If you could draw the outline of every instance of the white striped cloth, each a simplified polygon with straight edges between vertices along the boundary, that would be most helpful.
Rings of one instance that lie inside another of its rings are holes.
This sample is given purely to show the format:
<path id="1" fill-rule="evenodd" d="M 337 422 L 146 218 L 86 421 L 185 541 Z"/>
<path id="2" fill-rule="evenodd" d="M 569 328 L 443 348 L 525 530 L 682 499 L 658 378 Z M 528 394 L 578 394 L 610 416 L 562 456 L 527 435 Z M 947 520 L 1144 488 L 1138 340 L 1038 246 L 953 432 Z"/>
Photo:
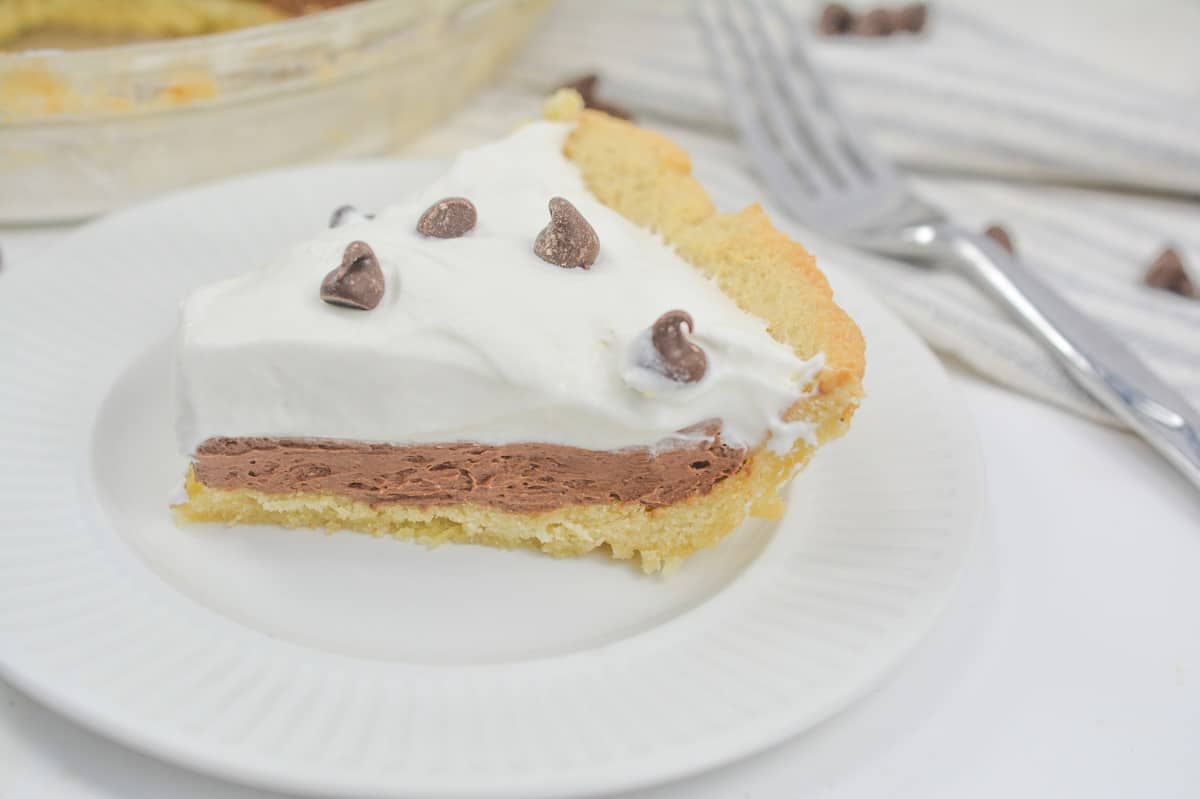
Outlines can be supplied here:
<path id="1" fill-rule="evenodd" d="M 1083 310 L 1106 323 L 1164 377 L 1200 407 L 1200 303 L 1141 285 L 1144 269 L 1165 245 L 1175 245 L 1189 265 L 1200 265 L 1200 101 L 1156 91 L 1067 58 L 963 12 L 934 6 L 927 34 L 873 40 L 812 37 L 817 5 L 795 5 L 797 35 L 811 38 L 811 52 L 847 108 L 886 153 L 912 170 L 918 190 L 972 228 L 998 221 L 1012 233 L 1020 257 Z M 998 381 L 1097 420 L 1112 423 L 1112 418 L 1068 380 L 1051 358 L 983 296 L 949 272 L 922 269 L 846 249 L 796 225 L 774 209 L 736 141 L 706 55 L 683 0 L 660 2 L 563 0 L 499 86 L 407 151 L 412 154 L 440 154 L 495 137 L 536 112 L 538 99 L 551 87 L 584 73 L 601 74 L 600 96 L 635 111 L 641 123 L 660 129 L 691 151 L 697 174 L 725 209 L 761 200 L 779 225 L 794 232 L 819 258 L 858 274 L 931 345 Z M 1132 189 L 1171 193 L 1176 200 L 1130 193 Z"/>

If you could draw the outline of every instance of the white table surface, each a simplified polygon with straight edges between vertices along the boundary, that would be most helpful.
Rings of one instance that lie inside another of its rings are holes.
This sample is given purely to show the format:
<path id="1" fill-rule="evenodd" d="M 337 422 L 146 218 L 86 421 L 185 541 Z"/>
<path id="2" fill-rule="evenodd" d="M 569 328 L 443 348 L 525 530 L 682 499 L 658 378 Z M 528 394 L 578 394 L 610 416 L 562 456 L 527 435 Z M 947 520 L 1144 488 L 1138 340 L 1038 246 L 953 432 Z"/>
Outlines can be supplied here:
<path id="1" fill-rule="evenodd" d="M 955 381 L 977 422 L 988 471 L 990 509 L 963 577 L 959 596 L 934 632 L 881 689 L 817 730 L 742 762 L 689 780 L 629 796 L 647 799 L 746 799 L 768 797 L 979 799 L 1023 797 L 1200 797 L 1200 496 L 1136 438 L 1101 427 L 999 388 L 952 367 Z M 280 795 L 234 786 L 168 765 L 95 736 L 0 682 L 0 799 L 280 799 Z M 1195 0 L 1164 0 L 1154 5 L 1106 0 L 1086 4 L 1016 0 L 1003 4 L 970 3 L 979 10 L 1037 29 L 1064 51 L 1138 78 L 1200 95 L 1200 73 L 1195 72 Z M 62 235 L 62 230 L 0 230 L 0 292 L 6 271 L 31 267 L 39 250 Z"/>

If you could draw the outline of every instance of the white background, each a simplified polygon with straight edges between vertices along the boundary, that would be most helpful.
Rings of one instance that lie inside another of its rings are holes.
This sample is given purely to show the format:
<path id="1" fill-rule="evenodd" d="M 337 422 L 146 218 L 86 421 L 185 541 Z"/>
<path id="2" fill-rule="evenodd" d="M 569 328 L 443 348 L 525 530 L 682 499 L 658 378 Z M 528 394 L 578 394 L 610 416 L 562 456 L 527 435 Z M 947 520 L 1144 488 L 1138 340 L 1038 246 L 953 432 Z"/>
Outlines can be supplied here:
<path id="1" fill-rule="evenodd" d="M 968 562 L 959 596 L 935 632 L 879 691 L 817 730 L 729 768 L 636 795 L 656 799 L 755 797 L 973 797 L 1200 797 L 1200 495 L 1139 441 L 992 386 L 955 368 L 955 380 L 977 422 L 988 471 L 989 519 Z M 0 683 L 0 797 L 7 799 L 277 799 L 278 795 L 231 786 L 159 762 L 93 736 Z M 1181 0 L 1077 3 L 1022 1 L 999 4 L 970 3 L 977 12 L 1042 35 L 1047 43 L 1112 70 L 1184 92 L 1200 102 L 1200 3 Z M 37 251 L 63 234 L 62 230 L 0 230 L 4 271 L 37 267 Z"/>

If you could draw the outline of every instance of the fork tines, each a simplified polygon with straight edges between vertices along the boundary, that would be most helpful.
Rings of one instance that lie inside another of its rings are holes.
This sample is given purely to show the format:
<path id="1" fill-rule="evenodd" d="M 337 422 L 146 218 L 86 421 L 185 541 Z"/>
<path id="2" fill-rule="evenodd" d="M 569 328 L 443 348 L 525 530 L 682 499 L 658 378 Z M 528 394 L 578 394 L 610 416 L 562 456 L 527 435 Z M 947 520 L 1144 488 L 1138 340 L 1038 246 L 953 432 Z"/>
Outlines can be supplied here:
<path id="1" fill-rule="evenodd" d="M 775 199 L 789 212 L 814 227 L 841 227 L 840 221 L 865 206 L 877 205 L 880 196 L 893 194 L 895 179 L 892 167 L 852 130 L 804 52 L 803 39 L 809 33 L 775 0 L 748 0 L 742 3 L 725 0 L 700 0 L 694 7 L 714 69 L 723 84 L 734 121 L 754 163 Z"/>

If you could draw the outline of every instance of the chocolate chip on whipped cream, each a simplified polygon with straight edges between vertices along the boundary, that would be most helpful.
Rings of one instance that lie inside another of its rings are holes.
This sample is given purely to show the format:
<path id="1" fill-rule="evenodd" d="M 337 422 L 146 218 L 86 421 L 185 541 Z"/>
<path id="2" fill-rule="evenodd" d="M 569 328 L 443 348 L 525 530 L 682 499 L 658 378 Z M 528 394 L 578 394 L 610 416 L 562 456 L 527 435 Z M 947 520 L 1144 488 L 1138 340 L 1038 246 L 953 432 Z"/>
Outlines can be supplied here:
<path id="1" fill-rule="evenodd" d="M 597 259 L 600 249 L 599 239 L 594 229 L 573 205 L 563 197 L 554 197 L 549 201 L 550 223 L 538 234 L 533 247 L 535 254 L 549 263 L 566 268 L 589 268 Z"/>
<path id="2" fill-rule="evenodd" d="M 379 304 L 384 292 L 384 275 L 378 259 L 369 245 L 361 241 L 353 241 L 346 247 L 341 264 L 324 278 L 320 288 L 321 299 L 329 304 L 362 310 L 372 310 Z"/>
<path id="3" fill-rule="evenodd" d="M 359 211 L 355 206 L 347 204 L 339 207 L 332 213 L 329 223 L 329 228 L 336 228 L 356 222 L 367 221 L 373 219 L 373 215 Z"/>
<path id="4" fill-rule="evenodd" d="M 651 341 L 657 356 L 653 366 L 667 377 L 678 382 L 691 383 L 700 381 L 707 372 L 707 357 L 702 349 L 687 336 L 694 328 L 694 323 L 690 314 L 682 310 L 673 310 L 665 313 L 655 322 L 651 329 Z M 687 326 L 687 334 L 683 330 L 683 325 Z"/>
<path id="5" fill-rule="evenodd" d="M 1150 266 L 1144 277 L 1144 281 L 1149 287 L 1164 289 L 1186 297 L 1197 297 L 1196 288 L 1185 269 L 1181 258 L 1176 250 L 1172 248 L 1167 248 L 1161 253 Z"/>
<path id="6" fill-rule="evenodd" d="M 434 203 L 420 216 L 416 229 L 421 235 L 438 238 L 458 238 L 474 228 L 477 220 L 476 208 L 471 201 L 463 197 L 446 197 Z"/>

